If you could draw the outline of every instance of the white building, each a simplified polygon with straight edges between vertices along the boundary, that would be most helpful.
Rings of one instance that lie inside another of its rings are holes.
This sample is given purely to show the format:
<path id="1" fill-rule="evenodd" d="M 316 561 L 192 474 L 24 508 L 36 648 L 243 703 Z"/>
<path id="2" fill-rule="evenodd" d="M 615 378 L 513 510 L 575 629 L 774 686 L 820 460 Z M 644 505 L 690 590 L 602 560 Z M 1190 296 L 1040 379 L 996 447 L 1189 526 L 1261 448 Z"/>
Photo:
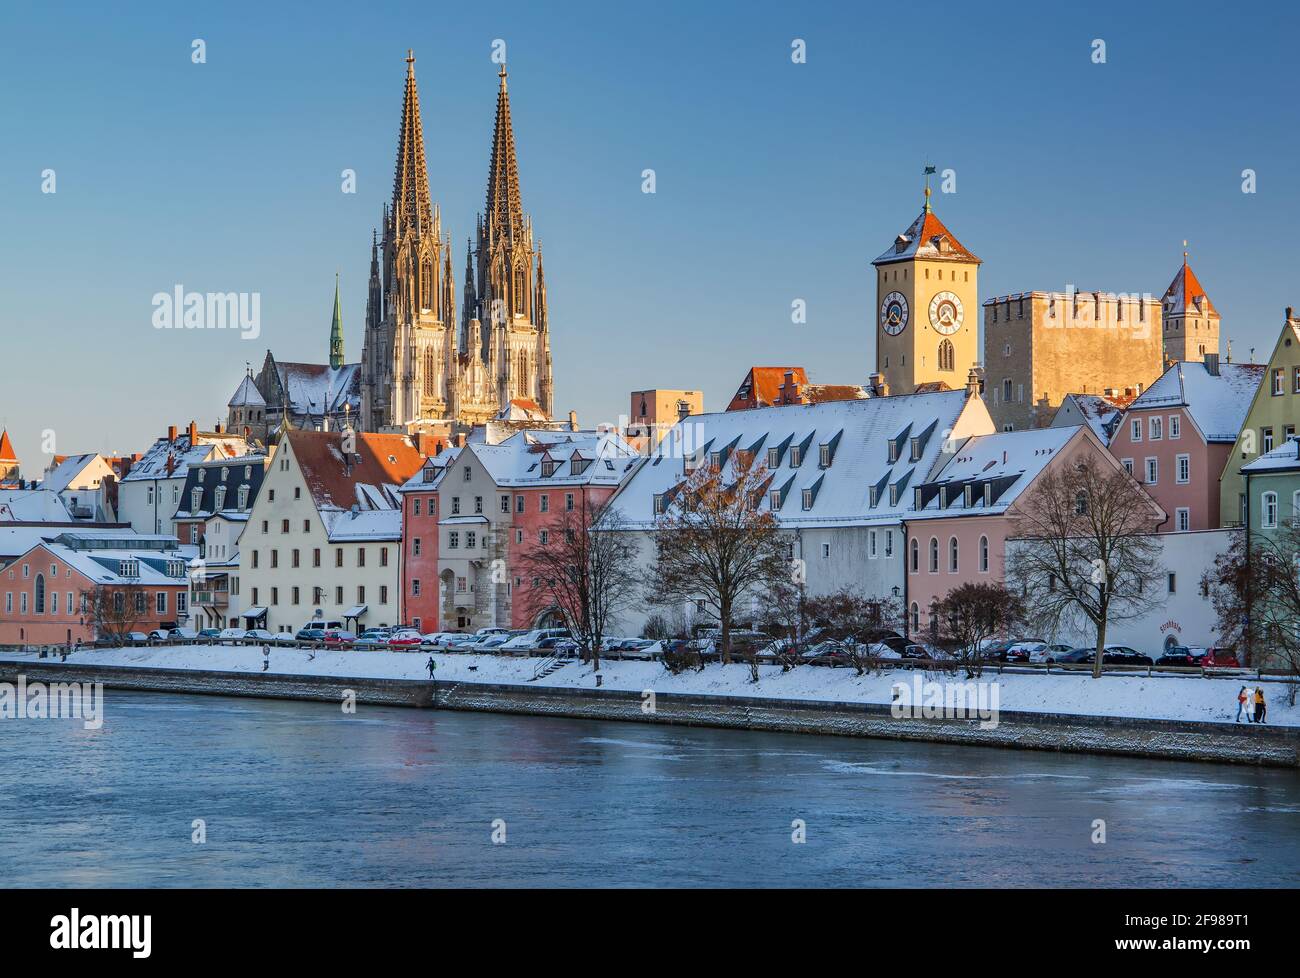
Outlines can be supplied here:
<path id="1" fill-rule="evenodd" d="M 92 453 L 64 457 L 54 462 L 47 469 L 39 487 L 58 493 L 73 518 L 103 522 L 116 521 L 111 490 L 116 478 L 113 469 L 100 454 Z"/>
<path id="2" fill-rule="evenodd" d="M 248 454 L 249 448 L 243 438 L 220 432 L 199 432 L 192 421 L 187 432 L 179 433 L 175 426 L 170 427 L 166 437 L 159 438 L 121 480 L 118 492 L 118 518 L 143 534 L 165 533 L 174 535 L 177 531 L 174 517 L 182 502 L 182 492 L 191 464 L 213 459 L 232 458 Z"/>

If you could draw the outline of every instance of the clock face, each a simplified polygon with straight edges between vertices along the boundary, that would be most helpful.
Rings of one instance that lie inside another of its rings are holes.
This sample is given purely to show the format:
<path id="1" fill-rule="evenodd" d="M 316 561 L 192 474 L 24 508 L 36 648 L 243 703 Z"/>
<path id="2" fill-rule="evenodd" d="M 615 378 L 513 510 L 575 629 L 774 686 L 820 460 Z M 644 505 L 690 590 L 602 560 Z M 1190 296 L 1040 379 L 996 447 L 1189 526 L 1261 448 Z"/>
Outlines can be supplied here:
<path id="1" fill-rule="evenodd" d="M 881 325 L 885 332 L 895 336 L 900 334 L 907 326 L 909 314 L 907 299 L 900 293 L 895 291 L 886 295 L 881 303 L 880 317 Z"/>
<path id="2" fill-rule="evenodd" d="M 929 306 L 929 318 L 933 327 L 941 333 L 947 335 L 953 334 L 962 326 L 964 318 L 964 309 L 958 296 L 950 292 L 940 292 L 933 297 Z"/>

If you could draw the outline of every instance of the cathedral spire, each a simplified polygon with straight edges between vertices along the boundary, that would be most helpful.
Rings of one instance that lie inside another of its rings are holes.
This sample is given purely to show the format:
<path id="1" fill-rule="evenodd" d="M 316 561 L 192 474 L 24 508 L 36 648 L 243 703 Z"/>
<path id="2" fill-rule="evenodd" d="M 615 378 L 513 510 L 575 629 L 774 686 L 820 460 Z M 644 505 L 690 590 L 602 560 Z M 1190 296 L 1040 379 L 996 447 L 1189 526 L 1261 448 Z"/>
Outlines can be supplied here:
<path id="1" fill-rule="evenodd" d="M 344 349 L 339 284 L 339 276 L 336 271 L 336 285 L 329 345 L 330 355 L 329 360 L 331 368 L 337 370 L 343 366 L 344 360 Z"/>
<path id="2" fill-rule="evenodd" d="M 511 122 L 506 69 L 503 63 L 499 73 L 500 83 L 498 95 L 486 199 L 486 220 L 490 234 L 494 231 L 510 237 L 523 232 L 523 216 L 515 144 Z"/>
<path id="3" fill-rule="evenodd" d="M 391 219 L 394 236 L 399 241 L 409 227 L 418 233 L 434 229 L 417 88 L 414 70 L 414 55 L 408 50 L 405 89 L 396 163 Z"/>

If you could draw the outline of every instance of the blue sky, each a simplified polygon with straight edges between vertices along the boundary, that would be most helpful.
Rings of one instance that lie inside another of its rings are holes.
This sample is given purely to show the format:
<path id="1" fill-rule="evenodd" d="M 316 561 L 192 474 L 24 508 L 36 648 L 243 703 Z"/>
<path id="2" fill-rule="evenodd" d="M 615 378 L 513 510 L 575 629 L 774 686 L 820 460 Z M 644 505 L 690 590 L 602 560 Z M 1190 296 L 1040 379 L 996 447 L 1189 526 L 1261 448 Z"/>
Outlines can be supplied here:
<path id="1" fill-rule="evenodd" d="M 707 409 L 722 407 L 750 364 L 804 364 L 818 382 L 861 383 L 874 368 L 872 261 L 920 209 L 922 162 L 957 171 L 957 193 L 936 196 L 936 211 L 963 243 L 982 258 L 981 295 L 1074 286 L 1161 294 L 1175 272 L 1187 237 L 1196 271 L 1220 311 L 1237 360 L 1268 355 L 1285 305 L 1300 305 L 1290 238 L 1300 209 L 1292 7 L 1225 14 L 1211 5 L 875 4 L 704 3 L 420 4 L 7 5 L 0 13 L 0 411 L 30 477 L 42 469 L 41 431 L 54 430 L 57 451 L 140 452 L 171 423 L 214 423 L 250 361 L 325 359 L 335 270 L 341 272 L 347 359 L 359 359 L 371 230 L 390 191 L 406 49 L 415 48 L 432 192 L 456 244 L 456 266 L 483 200 L 496 85 L 491 41 L 505 39 L 525 206 L 545 247 L 558 414 L 575 408 L 584 424 L 617 420 L 630 390 L 656 386 L 704 389 Z M 261 292 L 262 338 L 247 342 L 231 331 L 154 331 L 150 297 L 179 283 L 192 290 Z M 807 64 L 790 62 L 791 39 L 807 41 Z M 340 193 L 342 169 L 357 171 L 357 194 Z M 793 299 L 807 301 L 808 323 L 790 324 Z M 656 169 L 657 194 L 641 193 L 642 169 Z M 206 41 L 207 64 L 190 63 L 192 39 Z M 1244 168 L 1258 172 L 1258 193 L 1240 192 Z M 55 169 L 58 193 L 41 193 L 41 172 Z M 1092 39 L 1106 40 L 1106 64 L 1091 63 Z"/>

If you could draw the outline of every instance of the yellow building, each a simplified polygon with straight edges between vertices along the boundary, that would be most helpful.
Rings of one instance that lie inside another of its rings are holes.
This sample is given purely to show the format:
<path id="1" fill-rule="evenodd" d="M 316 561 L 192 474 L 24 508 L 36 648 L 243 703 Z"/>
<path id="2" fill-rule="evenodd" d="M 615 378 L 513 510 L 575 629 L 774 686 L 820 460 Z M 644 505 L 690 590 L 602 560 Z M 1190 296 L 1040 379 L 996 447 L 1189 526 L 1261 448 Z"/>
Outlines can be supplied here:
<path id="1" fill-rule="evenodd" d="M 1288 306 L 1281 333 L 1269 360 L 1263 381 L 1256 392 L 1237 440 L 1227 460 L 1220 481 L 1220 520 L 1222 527 L 1242 525 L 1245 519 L 1246 505 L 1242 467 L 1295 435 L 1300 421 L 1300 319 Z"/>
<path id="2" fill-rule="evenodd" d="M 1123 398 L 1135 396 L 1160 377 L 1163 371 L 1160 307 L 1153 297 L 1100 292 L 1048 292 L 1032 291 L 990 298 L 983 303 L 985 400 L 1000 431 L 1049 426 L 1067 394 L 1092 394 Z"/>
<path id="3" fill-rule="evenodd" d="M 877 270 L 876 369 L 883 379 L 885 394 L 913 393 L 919 385 L 943 383 L 952 388 L 962 387 L 979 358 L 978 331 L 978 268 L 982 261 L 960 243 L 931 210 L 928 186 L 924 209 L 910 227 L 896 238 L 893 246 L 872 263 Z"/>

